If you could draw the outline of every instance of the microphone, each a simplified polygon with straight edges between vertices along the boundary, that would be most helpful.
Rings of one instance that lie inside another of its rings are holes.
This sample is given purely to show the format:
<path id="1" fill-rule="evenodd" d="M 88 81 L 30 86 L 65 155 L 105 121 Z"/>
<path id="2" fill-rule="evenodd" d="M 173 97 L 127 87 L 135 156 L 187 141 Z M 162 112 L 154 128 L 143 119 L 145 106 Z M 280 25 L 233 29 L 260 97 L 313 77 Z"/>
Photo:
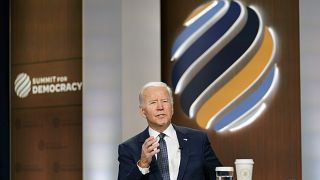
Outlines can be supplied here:
<path id="1" fill-rule="evenodd" d="M 179 146 L 179 150 L 182 150 L 184 148 L 181 146 Z"/>

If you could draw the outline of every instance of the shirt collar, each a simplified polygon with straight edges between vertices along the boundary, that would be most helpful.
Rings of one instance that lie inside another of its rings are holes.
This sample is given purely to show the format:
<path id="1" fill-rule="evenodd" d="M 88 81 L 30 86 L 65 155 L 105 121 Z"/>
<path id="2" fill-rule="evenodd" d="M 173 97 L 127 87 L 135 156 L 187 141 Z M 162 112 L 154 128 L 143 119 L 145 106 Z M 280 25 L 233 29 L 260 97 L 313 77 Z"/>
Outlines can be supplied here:
<path id="1" fill-rule="evenodd" d="M 166 129 L 162 132 L 167 135 L 165 136 L 171 137 L 169 138 L 174 138 L 176 135 L 174 127 L 173 127 L 171 123 L 167 128 L 168 129 Z M 158 132 L 153 129 L 149 126 L 148 131 L 149 131 L 149 135 L 155 137 L 156 137 L 161 133 L 159 132 Z"/>

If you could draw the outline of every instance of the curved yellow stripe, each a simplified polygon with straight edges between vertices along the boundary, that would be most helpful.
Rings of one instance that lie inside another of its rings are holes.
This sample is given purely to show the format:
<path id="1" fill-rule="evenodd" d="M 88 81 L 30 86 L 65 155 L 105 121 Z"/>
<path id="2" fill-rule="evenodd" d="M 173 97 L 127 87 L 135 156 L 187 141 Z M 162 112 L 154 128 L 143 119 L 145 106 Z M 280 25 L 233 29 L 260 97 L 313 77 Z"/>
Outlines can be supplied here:
<path id="1" fill-rule="evenodd" d="M 201 5 L 192 12 L 187 18 L 184 23 L 184 24 L 196 16 L 205 9 L 213 3 L 215 2 L 213 1 L 211 2 L 206 3 L 202 5 Z"/>
<path id="2" fill-rule="evenodd" d="M 265 35 L 261 47 L 247 65 L 235 76 L 202 105 L 200 109 L 196 115 L 196 121 L 200 127 L 205 128 L 209 120 L 217 113 L 253 83 L 267 65 L 269 61 L 272 54 L 273 44 L 272 38 L 270 32 L 265 27 Z"/>

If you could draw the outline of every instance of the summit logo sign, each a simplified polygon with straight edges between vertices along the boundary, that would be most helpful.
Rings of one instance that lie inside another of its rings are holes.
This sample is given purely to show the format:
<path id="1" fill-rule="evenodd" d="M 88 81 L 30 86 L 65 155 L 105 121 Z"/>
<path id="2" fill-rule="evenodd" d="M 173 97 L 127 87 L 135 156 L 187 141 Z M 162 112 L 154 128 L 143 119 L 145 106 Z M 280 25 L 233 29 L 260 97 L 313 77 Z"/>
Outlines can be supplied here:
<path id="1" fill-rule="evenodd" d="M 15 83 L 14 83 L 16 95 L 21 98 L 24 98 L 28 96 L 31 90 L 31 81 L 29 76 L 25 73 L 20 73 L 16 78 Z"/>
<path id="2" fill-rule="evenodd" d="M 176 38 L 172 46 L 171 53 L 171 60 L 173 64 L 171 76 L 171 80 L 174 92 L 179 96 L 181 109 L 190 119 L 194 119 L 201 128 L 207 129 L 211 129 L 217 132 L 230 131 L 237 131 L 254 122 L 265 110 L 269 106 L 271 106 L 270 97 L 275 91 L 279 76 L 279 69 L 277 65 L 277 57 L 278 45 L 276 35 L 272 28 L 268 27 L 264 21 L 258 8 L 252 6 L 248 6 L 239 1 L 221 0 L 210 1 L 196 8 L 186 19 L 181 32 Z"/>
<path id="3" fill-rule="evenodd" d="M 31 77 L 27 74 L 25 73 L 19 73 L 16 78 L 14 84 L 14 88 L 16 95 L 20 98 L 24 98 L 29 97 L 30 93 L 34 95 L 45 94 L 57 93 L 70 92 L 81 91 L 82 89 L 82 82 L 70 82 L 68 78 L 68 76 L 49 76 L 35 77 Z"/>

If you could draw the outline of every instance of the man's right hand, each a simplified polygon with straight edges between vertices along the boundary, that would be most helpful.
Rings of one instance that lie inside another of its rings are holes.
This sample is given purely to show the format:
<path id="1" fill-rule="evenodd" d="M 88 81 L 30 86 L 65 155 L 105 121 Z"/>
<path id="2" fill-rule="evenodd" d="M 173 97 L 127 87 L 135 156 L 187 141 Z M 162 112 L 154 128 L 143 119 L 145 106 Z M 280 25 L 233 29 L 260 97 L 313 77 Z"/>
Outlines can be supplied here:
<path id="1" fill-rule="evenodd" d="M 159 147 L 159 143 L 158 143 L 156 138 L 152 136 L 150 136 L 150 137 L 146 139 L 142 146 L 141 155 L 140 159 L 138 163 L 138 166 L 142 168 L 147 168 L 149 167 L 152 160 L 152 157 L 160 151 L 158 147 Z"/>

